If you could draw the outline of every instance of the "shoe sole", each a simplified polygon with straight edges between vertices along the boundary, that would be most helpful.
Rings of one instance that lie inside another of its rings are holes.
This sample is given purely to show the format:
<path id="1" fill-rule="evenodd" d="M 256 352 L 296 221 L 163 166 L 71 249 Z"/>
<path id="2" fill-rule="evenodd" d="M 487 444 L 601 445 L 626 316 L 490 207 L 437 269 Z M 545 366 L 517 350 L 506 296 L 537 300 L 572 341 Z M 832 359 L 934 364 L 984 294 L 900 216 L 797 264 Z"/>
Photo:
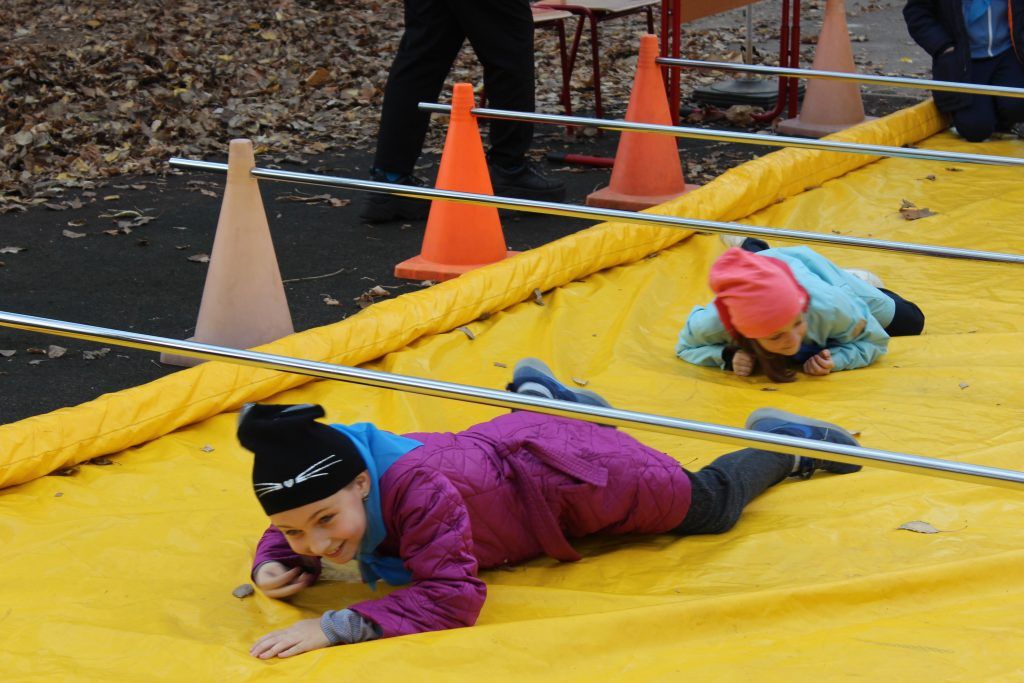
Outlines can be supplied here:
<path id="1" fill-rule="evenodd" d="M 522 359 L 516 363 L 513 373 L 513 379 L 521 368 L 529 369 L 546 376 L 556 382 L 560 384 L 552 370 L 540 359 L 530 357 Z M 567 390 L 578 395 L 586 396 L 602 406 L 611 408 L 612 406 L 600 395 L 592 391 L 584 389 L 574 389 L 564 385 Z"/>
<path id="2" fill-rule="evenodd" d="M 821 428 L 827 430 L 832 430 L 844 435 L 859 445 L 857 439 L 849 432 L 840 426 L 833 423 L 815 419 L 792 413 L 780 409 L 769 407 L 765 407 L 756 410 L 749 415 L 745 423 L 745 429 L 751 429 L 753 424 L 762 419 L 775 419 L 801 425 Z"/>

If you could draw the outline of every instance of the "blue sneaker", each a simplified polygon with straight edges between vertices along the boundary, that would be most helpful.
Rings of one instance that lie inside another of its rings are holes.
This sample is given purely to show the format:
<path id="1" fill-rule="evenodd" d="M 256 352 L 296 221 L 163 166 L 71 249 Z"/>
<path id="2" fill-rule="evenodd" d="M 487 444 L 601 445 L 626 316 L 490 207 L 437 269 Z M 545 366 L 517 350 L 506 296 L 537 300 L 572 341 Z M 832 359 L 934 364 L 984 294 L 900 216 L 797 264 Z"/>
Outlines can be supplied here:
<path id="1" fill-rule="evenodd" d="M 546 364 L 535 358 L 524 358 L 517 363 L 514 369 L 512 382 L 505 388 L 509 391 L 526 395 L 532 395 L 595 406 L 606 407 L 612 407 L 609 403 L 599 395 L 592 391 L 579 389 L 570 389 L 555 378 L 554 374 Z"/>
<path id="2" fill-rule="evenodd" d="M 774 408 L 767 407 L 756 410 L 747 417 L 745 428 L 770 433 L 779 433 L 804 438 L 857 446 L 859 444 L 852 434 L 835 424 L 798 415 Z M 792 475 L 807 479 L 818 469 L 837 474 L 846 474 L 860 471 L 862 467 L 857 465 L 801 456 L 796 469 Z"/>

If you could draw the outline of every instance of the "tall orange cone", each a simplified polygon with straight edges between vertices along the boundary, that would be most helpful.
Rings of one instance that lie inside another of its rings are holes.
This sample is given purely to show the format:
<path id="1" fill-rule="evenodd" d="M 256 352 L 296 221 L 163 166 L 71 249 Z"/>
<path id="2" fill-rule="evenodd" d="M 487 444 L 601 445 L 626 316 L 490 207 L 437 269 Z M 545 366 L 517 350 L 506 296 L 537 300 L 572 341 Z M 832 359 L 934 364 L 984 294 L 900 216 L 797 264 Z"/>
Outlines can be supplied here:
<path id="1" fill-rule="evenodd" d="M 395 277 L 409 279 L 448 280 L 470 270 L 499 261 L 516 253 L 507 250 L 497 210 L 493 207 L 434 200 L 431 207 L 420 254 L 395 266 Z M 454 86 L 449 124 L 435 187 L 440 189 L 494 195 L 477 123 L 471 111 L 475 103 L 472 84 L 460 83 Z"/>
<path id="2" fill-rule="evenodd" d="M 266 343 L 290 334 L 294 331 L 257 181 L 249 172 L 255 167 L 253 146 L 250 140 L 237 139 L 230 142 L 226 185 L 193 340 L 233 348 L 248 348 Z M 189 366 L 197 364 L 199 360 L 165 353 L 161 355 L 161 362 L 176 365 Z"/>
<path id="3" fill-rule="evenodd" d="M 807 86 L 801 109 L 797 117 L 781 121 L 777 127 L 779 134 L 804 137 L 820 138 L 873 118 L 865 116 L 859 86 L 854 83 L 811 79 Z M 822 28 L 818 38 L 812 69 L 817 70 L 856 73 L 846 21 L 844 0 L 827 0 Z"/>
<path id="4" fill-rule="evenodd" d="M 660 134 L 633 132 L 622 132 L 620 138 L 609 186 L 589 195 L 586 200 L 587 205 L 609 208 L 638 211 L 667 201 L 698 187 L 686 184 L 683 177 L 676 138 Z M 660 69 L 655 62 L 659 54 L 657 37 L 651 34 L 641 36 L 638 64 L 625 119 L 631 122 L 672 125 L 668 101 Z"/>

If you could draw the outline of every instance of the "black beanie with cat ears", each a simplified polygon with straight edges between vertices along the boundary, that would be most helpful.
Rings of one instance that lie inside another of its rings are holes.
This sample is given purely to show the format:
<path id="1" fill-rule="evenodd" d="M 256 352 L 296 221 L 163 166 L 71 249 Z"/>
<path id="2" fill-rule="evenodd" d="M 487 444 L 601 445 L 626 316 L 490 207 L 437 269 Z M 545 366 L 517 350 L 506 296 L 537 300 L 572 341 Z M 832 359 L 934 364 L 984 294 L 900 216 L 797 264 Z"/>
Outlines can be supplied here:
<path id="1" fill-rule="evenodd" d="M 335 494 L 350 483 L 367 467 L 354 443 L 338 430 L 316 420 L 326 414 L 322 406 L 313 404 L 285 405 L 246 404 L 240 413 L 237 434 L 240 443 L 254 454 L 252 477 L 254 491 L 267 516 L 314 502 Z"/>

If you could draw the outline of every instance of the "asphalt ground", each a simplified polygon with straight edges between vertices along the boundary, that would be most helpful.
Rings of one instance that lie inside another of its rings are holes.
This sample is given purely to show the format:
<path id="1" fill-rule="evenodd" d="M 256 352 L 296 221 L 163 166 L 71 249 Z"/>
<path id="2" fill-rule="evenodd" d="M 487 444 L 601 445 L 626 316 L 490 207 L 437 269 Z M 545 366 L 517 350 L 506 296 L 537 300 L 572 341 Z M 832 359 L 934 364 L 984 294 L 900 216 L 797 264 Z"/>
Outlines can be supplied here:
<path id="1" fill-rule="evenodd" d="M 67 193 L 63 200 L 82 198 L 82 207 L 56 211 L 45 207 L 0 215 L 0 250 L 17 246 L 17 253 L 0 253 L 0 310 L 182 339 L 193 333 L 207 267 L 193 258 L 211 251 L 224 182 L 223 175 L 170 171 L 160 176 L 108 178 L 94 188 Z M 395 297 L 422 285 L 393 278 L 393 265 L 419 252 L 425 221 L 368 225 L 357 217 L 359 193 L 263 181 L 261 190 L 296 331 L 329 324 L 360 312 L 359 296 L 378 285 Z M 0 424 L 70 406 L 177 371 L 177 367 L 161 365 L 155 353 L 0 328 Z M 851 32 L 866 31 L 872 36 L 871 63 L 911 70 L 900 54 L 924 54 L 906 44 L 905 30 L 894 23 L 897 2 L 886 2 L 887 7 L 850 18 Z M 697 182 L 775 148 L 686 140 L 679 142 L 687 182 Z M 508 247 L 515 250 L 528 250 L 586 227 L 593 222 L 545 215 L 502 211 L 502 221 Z M 537 128 L 535 149 L 612 157 L 619 138 L 614 134 L 567 137 L 562 128 Z M 365 179 L 373 150 L 361 149 L 330 157 L 299 159 L 281 168 Z M 591 191 L 608 183 L 609 169 L 548 165 L 548 171 L 566 180 L 569 203 L 582 204 Z M 868 115 L 883 115 L 921 99 L 918 92 L 907 96 L 868 92 L 864 99 Z M 423 175 L 432 178 L 437 156 L 425 155 L 420 164 Z M 626 103 L 609 106 L 608 117 L 621 116 Z M 729 128 L 725 120 L 707 123 L 708 127 Z"/>

